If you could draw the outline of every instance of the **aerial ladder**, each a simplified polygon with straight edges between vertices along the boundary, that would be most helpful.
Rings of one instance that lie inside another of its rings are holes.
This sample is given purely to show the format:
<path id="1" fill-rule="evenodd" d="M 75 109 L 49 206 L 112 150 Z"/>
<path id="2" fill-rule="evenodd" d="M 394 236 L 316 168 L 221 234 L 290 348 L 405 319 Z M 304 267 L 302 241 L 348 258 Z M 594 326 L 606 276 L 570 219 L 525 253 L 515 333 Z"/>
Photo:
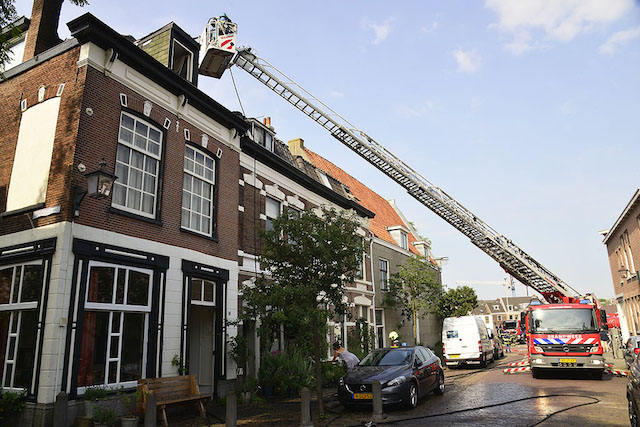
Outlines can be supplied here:
<path id="1" fill-rule="evenodd" d="M 249 47 L 240 47 L 228 67 L 233 65 L 245 71 L 328 131 L 331 135 L 399 184 L 413 197 L 470 239 L 472 243 L 498 262 L 502 268 L 522 283 L 529 286 L 550 302 L 561 302 L 567 298 L 572 298 L 579 293 L 503 235 L 499 233 L 439 187 L 433 184 L 386 149 L 362 130 L 356 127 L 266 60 L 260 57 Z M 225 71 L 222 66 L 229 54 L 229 50 L 220 46 L 218 40 L 213 38 L 213 42 L 202 48 L 206 55 L 219 55 L 224 57 L 224 61 L 213 61 L 220 68 L 212 70 L 204 66 L 201 59 L 200 74 L 219 76 Z M 213 27 L 210 20 L 201 40 L 208 41 L 207 30 Z"/>

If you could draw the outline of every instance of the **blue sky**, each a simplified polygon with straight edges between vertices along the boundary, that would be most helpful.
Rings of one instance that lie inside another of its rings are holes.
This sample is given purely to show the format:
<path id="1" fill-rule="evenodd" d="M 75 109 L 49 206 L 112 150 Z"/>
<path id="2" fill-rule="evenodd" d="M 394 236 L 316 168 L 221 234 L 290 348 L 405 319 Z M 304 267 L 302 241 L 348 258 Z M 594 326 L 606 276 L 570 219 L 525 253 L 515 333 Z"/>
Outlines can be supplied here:
<path id="1" fill-rule="evenodd" d="M 606 249 L 596 231 L 610 227 L 640 184 L 640 118 L 640 5 L 632 0 L 566 0 L 408 1 L 394 5 L 381 1 L 228 1 L 94 1 L 83 9 L 64 2 L 59 35 L 69 37 L 66 22 L 88 11 L 121 33 L 140 38 L 172 20 L 194 36 L 198 36 L 209 17 L 225 13 L 238 24 L 237 45 L 252 47 L 263 57 L 383 145 L 579 291 L 612 298 L 613 290 Z M 443 272 L 444 284 L 452 288 L 461 280 L 503 281 L 506 275 L 498 265 L 437 216 L 406 194 L 401 188 L 333 139 L 327 132 L 237 68 L 233 72 L 247 116 L 270 116 L 280 139 L 304 138 L 306 146 L 342 167 L 387 199 L 394 198 L 407 217 L 417 225 L 421 234 L 431 238 L 435 255 L 450 258 Z M 220 81 L 202 76 L 199 87 L 232 110 L 240 109 L 228 72 Z M 500 286 L 476 287 L 480 298 L 492 298 L 505 294 Z M 18 14 L 30 15 L 32 1 L 16 0 Z M 518 287 L 517 295 L 525 295 L 524 287 Z"/>

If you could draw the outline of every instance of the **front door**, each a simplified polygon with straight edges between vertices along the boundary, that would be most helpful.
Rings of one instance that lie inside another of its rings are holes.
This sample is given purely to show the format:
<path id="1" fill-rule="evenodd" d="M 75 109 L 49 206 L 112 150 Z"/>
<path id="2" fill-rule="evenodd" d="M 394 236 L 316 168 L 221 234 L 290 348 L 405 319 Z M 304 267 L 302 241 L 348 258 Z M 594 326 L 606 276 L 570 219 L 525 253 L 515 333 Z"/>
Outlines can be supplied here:
<path id="1" fill-rule="evenodd" d="M 215 307 L 191 304 L 189 314 L 189 373 L 195 375 L 201 394 L 208 394 L 213 392 L 214 376 L 214 355 Z"/>

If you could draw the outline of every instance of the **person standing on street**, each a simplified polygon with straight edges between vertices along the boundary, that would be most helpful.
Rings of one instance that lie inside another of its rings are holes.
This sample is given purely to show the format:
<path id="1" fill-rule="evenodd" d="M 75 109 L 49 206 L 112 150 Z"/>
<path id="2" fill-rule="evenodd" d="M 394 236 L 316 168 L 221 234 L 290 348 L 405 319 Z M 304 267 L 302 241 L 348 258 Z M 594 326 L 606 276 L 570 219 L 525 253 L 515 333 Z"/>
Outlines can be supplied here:
<path id="1" fill-rule="evenodd" d="M 355 355 L 347 350 L 343 347 L 342 347 L 340 343 L 336 341 L 333 345 L 334 353 L 333 357 L 332 362 L 339 358 L 343 361 L 346 366 L 348 371 L 352 369 L 356 365 L 360 362 L 359 358 Z"/>
<path id="2" fill-rule="evenodd" d="M 608 352 L 611 351 L 610 346 L 610 342 L 609 335 L 607 330 L 602 330 L 600 333 L 600 337 L 603 349 L 604 352 Z"/>

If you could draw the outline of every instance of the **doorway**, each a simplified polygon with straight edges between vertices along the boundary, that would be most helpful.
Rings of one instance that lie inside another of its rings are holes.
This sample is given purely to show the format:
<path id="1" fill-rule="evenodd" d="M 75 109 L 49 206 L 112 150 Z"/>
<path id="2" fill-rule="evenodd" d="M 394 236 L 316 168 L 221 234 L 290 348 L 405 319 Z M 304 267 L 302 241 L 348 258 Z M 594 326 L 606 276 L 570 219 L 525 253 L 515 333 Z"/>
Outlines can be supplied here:
<path id="1" fill-rule="evenodd" d="M 215 307 L 198 305 L 191 302 L 189 309 L 189 373 L 195 375 L 199 388 L 201 394 L 213 394 L 215 381 L 214 375 L 215 371 L 214 367 L 215 359 L 215 327 L 216 311 Z"/>

